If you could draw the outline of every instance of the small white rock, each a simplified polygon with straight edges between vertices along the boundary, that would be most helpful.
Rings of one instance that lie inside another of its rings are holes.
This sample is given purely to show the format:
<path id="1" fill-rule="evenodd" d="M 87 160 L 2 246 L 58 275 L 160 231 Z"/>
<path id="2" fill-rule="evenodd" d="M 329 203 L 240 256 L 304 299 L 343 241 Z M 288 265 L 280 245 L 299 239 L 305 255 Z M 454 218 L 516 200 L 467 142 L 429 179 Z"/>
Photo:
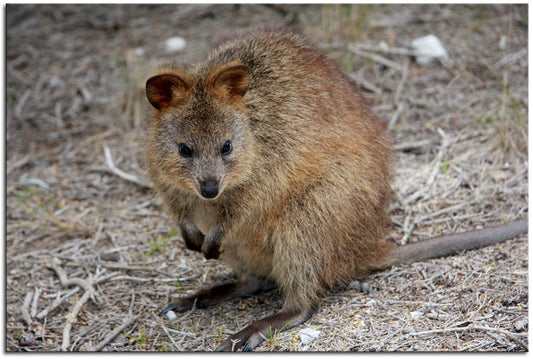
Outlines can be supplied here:
<path id="1" fill-rule="evenodd" d="M 167 319 L 172 320 L 176 319 L 177 317 L 176 313 L 173 311 L 171 310 L 166 313 Z"/>
<path id="2" fill-rule="evenodd" d="M 375 306 L 377 305 L 377 301 L 373 299 L 371 300 L 370 300 L 365 304 L 368 306 Z"/>
<path id="3" fill-rule="evenodd" d="M 448 53 L 437 36 L 431 34 L 426 36 L 419 38 L 413 40 L 411 44 L 415 53 L 416 61 L 419 65 L 424 66 L 429 66 L 436 63 L 441 62 L 446 62 L 449 57 Z"/>
<path id="4" fill-rule="evenodd" d="M 164 47 L 167 54 L 181 51 L 185 49 L 187 45 L 187 43 L 185 39 L 181 37 L 177 36 L 169 38 L 165 41 Z"/>
<path id="5" fill-rule="evenodd" d="M 63 87 L 64 85 L 64 81 L 59 78 L 60 77 L 53 75 L 49 80 L 49 86 L 52 88 Z"/>
<path id="6" fill-rule="evenodd" d="M 521 332 L 519 331 L 525 330 L 528 325 L 528 320 L 527 318 L 518 321 L 514 323 L 514 327 L 516 331 Z"/>
<path id="7" fill-rule="evenodd" d="M 357 280 L 353 281 L 348 285 L 349 290 L 350 289 L 359 290 L 361 286 L 361 282 Z"/>
<path id="8" fill-rule="evenodd" d="M 412 318 L 414 319 L 424 316 L 424 313 L 419 311 L 412 311 L 414 312 L 410 312 L 411 319 Z"/>
<path id="9" fill-rule="evenodd" d="M 415 332 L 415 330 L 413 328 L 407 327 L 401 330 L 402 335 L 403 334 L 409 334 Z"/>
<path id="10" fill-rule="evenodd" d="M 507 42 L 507 37 L 508 36 L 504 35 L 500 38 L 499 45 L 500 50 L 504 50 L 506 48 Z"/>
<path id="11" fill-rule="evenodd" d="M 378 46 L 379 46 L 381 50 L 385 51 L 385 52 L 389 50 L 389 48 L 388 44 L 384 41 L 380 41 L 378 44 Z"/>
<path id="12" fill-rule="evenodd" d="M 306 345 L 312 342 L 319 337 L 320 333 L 321 332 L 312 328 L 304 328 L 298 332 L 298 335 L 302 343 L 302 344 Z"/>
<path id="13" fill-rule="evenodd" d="M 135 55 L 140 57 L 144 55 L 145 51 L 146 50 L 142 47 L 138 47 L 133 50 L 135 51 L 133 51 Z"/>

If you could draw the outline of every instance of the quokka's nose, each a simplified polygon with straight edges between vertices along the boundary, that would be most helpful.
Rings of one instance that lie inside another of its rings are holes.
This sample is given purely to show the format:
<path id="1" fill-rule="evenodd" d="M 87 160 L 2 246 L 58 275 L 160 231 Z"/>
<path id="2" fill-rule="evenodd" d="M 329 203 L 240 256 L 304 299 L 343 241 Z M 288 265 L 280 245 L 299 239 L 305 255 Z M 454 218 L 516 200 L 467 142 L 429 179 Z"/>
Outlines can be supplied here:
<path id="1" fill-rule="evenodd" d="M 218 180 L 214 179 L 207 179 L 203 181 L 200 181 L 200 192 L 203 197 L 209 199 L 215 198 L 219 193 L 219 185 Z"/>

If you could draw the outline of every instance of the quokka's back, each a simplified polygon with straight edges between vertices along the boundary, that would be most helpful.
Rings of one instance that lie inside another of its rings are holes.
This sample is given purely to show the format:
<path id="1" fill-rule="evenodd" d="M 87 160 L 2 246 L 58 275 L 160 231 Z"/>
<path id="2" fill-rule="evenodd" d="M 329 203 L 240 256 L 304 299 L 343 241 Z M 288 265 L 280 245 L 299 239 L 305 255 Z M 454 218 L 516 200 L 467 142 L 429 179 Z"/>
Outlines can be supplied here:
<path id="1" fill-rule="evenodd" d="M 257 291 L 271 284 L 278 285 L 286 296 L 284 308 L 278 313 L 255 323 L 233 336 L 249 349 L 260 343 L 270 328 L 278 329 L 290 322 L 291 327 L 307 319 L 316 308 L 321 294 L 325 289 L 344 283 L 370 270 L 381 267 L 389 249 L 384 237 L 388 230 L 388 212 L 391 176 L 391 150 L 384 123 L 373 115 L 347 76 L 305 39 L 287 32 L 268 31 L 250 33 L 220 46 L 204 62 L 188 68 L 165 67 L 147 81 L 147 96 L 156 110 L 149 140 L 147 160 L 149 175 L 173 219 L 179 226 L 188 248 L 202 252 L 206 258 L 221 258 L 233 266 L 240 278 L 237 283 L 206 290 L 193 297 L 182 298 L 168 308 L 184 311 L 194 305 L 207 306 L 220 300 Z M 231 349 L 232 341 L 225 341 L 220 349 Z"/>

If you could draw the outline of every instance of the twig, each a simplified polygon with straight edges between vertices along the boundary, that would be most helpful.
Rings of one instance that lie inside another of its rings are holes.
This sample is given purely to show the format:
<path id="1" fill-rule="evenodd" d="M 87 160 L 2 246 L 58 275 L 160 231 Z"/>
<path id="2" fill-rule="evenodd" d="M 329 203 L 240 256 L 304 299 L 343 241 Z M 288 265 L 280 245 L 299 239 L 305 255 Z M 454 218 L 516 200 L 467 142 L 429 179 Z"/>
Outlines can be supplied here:
<path id="1" fill-rule="evenodd" d="M 20 118 L 20 116 L 22 112 L 24 106 L 30 96 L 32 92 L 31 90 L 27 90 L 23 95 L 17 104 L 16 108 L 15 106 L 14 114 L 15 118 Z"/>
<path id="2" fill-rule="evenodd" d="M 60 102 L 56 102 L 54 110 L 55 110 L 55 117 L 56 123 L 58 130 L 62 129 L 64 125 L 61 109 L 61 104 Z"/>
<path id="3" fill-rule="evenodd" d="M 122 264 L 107 263 L 103 263 L 99 261 L 90 262 L 90 264 L 93 264 L 102 267 L 114 269 L 120 269 L 128 271 L 146 271 L 151 272 L 155 269 L 153 267 L 141 266 Z"/>
<path id="4" fill-rule="evenodd" d="M 175 348 L 175 350 L 179 350 L 179 345 L 175 342 L 168 329 L 165 325 L 163 320 L 154 313 L 152 311 L 152 315 L 161 326 L 163 330 L 167 335 L 173 344 Z"/>
<path id="5" fill-rule="evenodd" d="M 390 121 L 388 125 L 389 129 L 394 128 L 401 112 L 403 112 L 404 104 L 400 102 L 400 98 L 402 94 L 405 83 L 406 83 L 409 70 L 409 60 L 405 58 L 402 68 L 402 75 L 394 96 L 394 104 L 396 105 L 397 109 Z"/>
<path id="6" fill-rule="evenodd" d="M 356 75 L 358 74 L 349 74 L 350 78 L 354 80 L 357 84 L 358 85 L 378 95 L 382 94 L 383 90 L 371 82 L 366 80 L 361 76 Z"/>
<path id="7" fill-rule="evenodd" d="M 47 308 L 38 313 L 36 316 L 37 319 L 42 319 L 48 315 L 48 313 L 54 310 L 61 305 L 61 304 L 64 300 L 78 292 L 80 289 L 78 286 L 67 293 L 62 297 L 60 297 L 59 293 L 57 293 L 57 297 L 51 305 Z"/>
<path id="8" fill-rule="evenodd" d="M 28 326 L 30 326 L 32 322 L 31 317 L 29 313 L 29 307 L 32 301 L 33 293 L 32 291 L 28 291 L 24 300 L 23 306 L 20 309 L 22 317 Z"/>
<path id="9" fill-rule="evenodd" d="M 394 128 L 396 124 L 400 114 L 403 110 L 404 109 L 404 105 L 403 103 L 399 103 L 396 110 L 388 124 L 389 129 L 393 129 Z"/>
<path id="10" fill-rule="evenodd" d="M 65 287 L 68 286 L 76 285 L 85 289 L 85 293 L 76 304 L 72 310 L 66 316 L 67 323 L 65 325 L 63 332 L 63 338 L 61 346 L 61 351 L 68 351 L 70 344 L 70 334 L 72 326 L 77 320 L 77 317 L 80 311 L 83 306 L 90 298 L 94 300 L 94 295 L 95 291 L 91 284 L 85 280 L 78 278 L 68 279 L 64 270 L 60 266 L 55 263 L 48 267 L 53 269 L 56 273 L 59 278 L 61 285 Z"/>
<path id="11" fill-rule="evenodd" d="M 107 335 L 105 339 L 96 346 L 96 347 L 92 350 L 97 352 L 100 351 L 119 334 L 125 329 L 135 322 L 137 320 L 138 316 L 139 315 L 131 317 L 130 317 L 126 319 L 124 323 L 118 327 L 109 334 Z"/>
<path id="12" fill-rule="evenodd" d="M 66 272 L 58 265 L 55 263 L 48 267 L 52 269 L 56 272 L 62 286 L 67 287 L 75 285 L 82 287 L 85 291 L 90 293 L 91 297 L 93 300 L 95 291 L 91 284 L 87 281 L 83 279 L 77 278 L 73 278 L 71 279 L 67 278 Z"/>
<path id="13" fill-rule="evenodd" d="M 500 68 L 506 65 L 514 62 L 518 60 L 524 56 L 528 53 L 527 47 L 523 48 L 517 52 L 509 54 L 504 57 L 496 63 L 496 68 Z"/>
<path id="14" fill-rule="evenodd" d="M 475 201 L 470 201 L 463 203 L 461 203 L 440 209 L 440 210 L 432 212 L 430 214 L 422 216 L 418 218 L 417 223 L 421 223 L 427 220 L 429 220 L 439 216 L 443 214 L 449 214 L 447 213 L 458 211 L 463 208 L 471 205 L 479 203 L 479 200 L 473 200 Z M 449 216 L 447 216 L 448 218 L 446 219 L 450 220 Z"/>
<path id="15" fill-rule="evenodd" d="M 429 179 L 427 180 L 426 185 L 428 188 L 432 185 L 435 180 L 437 175 L 440 170 L 440 166 L 447 153 L 452 141 L 451 137 L 447 134 L 439 127 L 437 130 L 441 136 L 442 140 L 441 147 L 436 157 L 433 161 L 434 163 L 432 172 Z"/>
<path id="16" fill-rule="evenodd" d="M 401 72 L 403 70 L 401 65 L 395 62 L 381 56 L 363 51 L 349 43 L 348 48 L 349 50 L 357 55 L 362 56 L 368 58 L 373 61 L 376 62 L 380 63 L 386 66 Z"/>
<path id="17" fill-rule="evenodd" d="M 54 157 L 66 148 L 65 144 L 62 144 L 50 150 L 46 150 L 39 152 L 35 154 L 29 154 L 23 157 L 23 158 L 12 164 L 7 166 L 7 173 L 24 166 L 30 162 L 36 162 L 40 160 L 44 157 Z M 112 129 L 86 138 L 76 143 L 76 147 L 84 146 L 96 140 L 100 140 L 118 133 L 118 130 Z"/>
<path id="18" fill-rule="evenodd" d="M 39 288 L 35 288 L 35 292 L 32 303 L 31 312 L 30 314 L 32 318 L 36 316 L 37 310 L 38 301 L 40 297 L 41 293 L 41 289 Z"/>
<path id="19" fill-rule="evenodd" d="M 87 291 L 84 294 L 76 304 L 71 312 L 66 315 L 67 322 L 65 325 L 63 332 L 63 340 L 61 346 L 61 351 L 68 351 L 68 347 L 70 346 L 70 334 L 72 326 L 77 321 L 77 317 L 83 306 L 88 301 L 91 296 L 91 292 Z"/>
<path id="20" fill-rule="evenodd" d="M 527 344 L 525 343 L 520 339 L 517 337 L 527 337 L 528 334 L 522 334 L 509 332 L 499 328 L 495 328 L 482 326 L 477 326 L 475 325 L 471 328 L 475 330 L 486 331 L 491 331 L 496 332 L 502 334 L 506 336 L 511 340 L 514 341 L 526 349 L 528 348 Z"/>
<path id="21" fill-rule="evenodd" d="M 48 267 L 54 270 L 59 278 L 61 285 L 65 287 L 67 286 L 76 285 L 79 287 L 84 288 L 85 292 L 81 299 L 76 304 L 70 313 L 66 315 L 67 322 L 63 331 L 63 340 L 61 346 L 61 351 L 67 351 L 70 344 L 70 332 L 73 324 L 77 321 L 77 317 L 84 304 L 90 299 L 96 302 L 95 294 L 96 292 L 91 284 L 101 282 L 113 277 L 119 273 L 112 273 L 98 280 L 94 280 L 90 282 L 83 279 L 77 278 L 69 279 L 63 269 L 58 264 L 54 263 Z"/>
<path id="22" fill-rule="evenodd" d="M 113 161 L 110 150 L 108 146 L 104 146 L 104 152 L 107 165 L 112 172 L 112 173 L 121 178 L 127 181 L 131 182 L 140 186 L 144 188 L 151 188 L 150 184 L 134 175 L 125 172 L 116 167 Z"/>
<path id="23" fill-rule="evenodd" d="M 363 50 L 367 51 L 380 52 L 386 54 L 395 54 L 409 56 L 414 56 L 417 54 L 414 50 L 403 48 L 395 47 L 391 47 L 386 44 L 382 46 L 369 45 L 365 44 L 352 44 L 353 47 Z"/>
<path id="24" fill-rule="evenodd" d="M 432 166 L 430 175 L 425 184 L 421 189 L 412 194 L 403 201 L 404 204 L 407 205 L 417 200 L 425 194 L 434 182 L 440 170 L 440 166 L 448 151 L 452 143 L 452 139 L 450 135 L 446 134 L 440 127 L 437 130 L 441 136 L 442 140 L 440 148 L 438 153 L 432 162 Z"/>
<path id="25" fill-rule="evenodd" d="M 128 280 L 138 282 L 175 282 L 176 280 L 177 279 L 169 278 L 165 279 L 153 278 L 144 278 L 129 276 L 124 276 L 117 276 L 111 279 L 114 281 L 117 280 Z"/>
<path id="26" fill-rule="evenodd" d="M 423 139 L 425 140 L 406 142 L 397 144 L 393 146 L 394 151 L 400 151 L 405 152 L 414 150 L 420 148 L 425 147 L 432 144 L 434 142 L 430 139 Z"/>
<path id="27" fill-rule="evenodd" d="M 14 169 L 25 166 L 33 157 L 32 154 L 29 154 L 12 164 L 7 166 L 7 173 L 9 173 L 13 171 Z"/>
<path id="28" fill-rule="evenodd" d="M 409 71 L 409 60 L 407 59 L 406 58 L 402 66 L 402 75 L 395 94 L 394 98 L 394 102 L 398 107 L 400 104 L 399 100 L 403 91 L 403 89 L 407 80 L 408 75 Z"/>
<path id="29" fill-rule="evenodd" d="M 474 325 L 470 325 L 465 327 L 458 327 L 439 329 L 432 330 L 412 333 L 408 334 L 411 336 L 418 336 L 423 335 L 444 333 L 453 332 L 464 332 L 472 330 L 485 331 L 491 331 L 496 332 L 502 334 L 506 336 L 520 345 L 525 348 L 528 346 L 520 339 L 517 337 L 527 336 L 527 334 L 523 334 L 513 333 L 506 331 L 502 329 L 482 326 Z"/>

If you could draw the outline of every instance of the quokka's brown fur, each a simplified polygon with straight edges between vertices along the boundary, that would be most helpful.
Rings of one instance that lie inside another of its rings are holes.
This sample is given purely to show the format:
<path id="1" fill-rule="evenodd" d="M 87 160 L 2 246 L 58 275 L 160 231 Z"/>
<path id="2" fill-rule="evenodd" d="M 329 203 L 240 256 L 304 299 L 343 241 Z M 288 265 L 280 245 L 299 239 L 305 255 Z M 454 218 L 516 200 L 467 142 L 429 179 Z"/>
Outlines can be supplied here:
<path id="1" fill-rule="evenodd" d="M 318 305 L 319 299 L 325 290 L 346 283 L 363 274 L 393 263 L 385 236 L 389 229 L 388 209 L 391 197 L 392 152 L 385 124 L 372 113 L 345 74 L 306 40 L 292 33 L 276 31 L 257 31 L 227 42 L 211 53 L 205 61 L 192 67 L 163 67 L 147 83 L 147 96 L 156 109 L 147 147 L 147 170 L 156 190 L 163 198 L 169 214 L 180 228 L 188 248 L 202 252 L 208 258 L 220 258 L 230 264 L 240 276 L 239 285 L 204 291 L 195 296 L 178 300 L 170 309 L 184 310 L 193 306 L 193 299 L 202 307 L 219 300 L 260 290 L 267 282 L 277 285 L 287 297 L 281 313 L 254 323 L 233 337 L 242 341 L 245 349 L 252 349 L 259 344 L 269 328 L 278 329 L 290 327 L 306 320 Z M 227 340 L 220 349 L 235 349 Z M 226 141 L 231 141 L 231 152 L 227 153 Z"/>

